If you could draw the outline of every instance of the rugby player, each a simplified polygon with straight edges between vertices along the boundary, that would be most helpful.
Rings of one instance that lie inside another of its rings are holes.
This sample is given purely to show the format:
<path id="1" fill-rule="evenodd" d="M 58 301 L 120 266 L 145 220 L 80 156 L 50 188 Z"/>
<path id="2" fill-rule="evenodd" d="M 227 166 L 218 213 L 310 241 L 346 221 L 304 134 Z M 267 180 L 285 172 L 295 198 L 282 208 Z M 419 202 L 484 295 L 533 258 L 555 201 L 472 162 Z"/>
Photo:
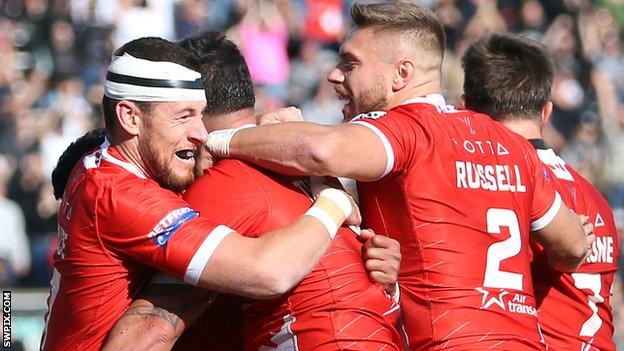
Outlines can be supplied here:
<path id="1" fill-rule="evenodd" d="M 42 348 L 46 350 L 99 350 L 107 333 L 156 269 L 193 285 L 255 298 L 273 298 L 289 290 L 314 268 L 346 217 L 357 223 L 359 217 L 346 194 L 335 189 L 324 190 L 309 210 L 289 225 L 257 238 L 244 237 L 226 226 L 201 217 L 177 193 L 193 182 L 194 156 L 198 147 L 206 141 L 207 133 L 202 121 L 202 112 L 206 105 L 205 95 L 194 57 L 177 45 L 158 38 L 142 38 L 126 44 L 116 51 L 108 70 L 103 101 L 107 138 L 101 146 L 81 159 L 69 176 L 59 211 L 59 247 L 56 253 Z"/>
<path id="2" fill-rule="evenodd" d="M 395 327 L 398 305 L 384 290 L 381 285 L 371 283 L 366 268 L 374 279 L 383 283 L 388 291 L 394 293 L 400 258 L 398 244 L 395 240 L 382 236 L 375 237 L 362 246 L 348 228 L 341 228 L 328 251 L 311 273 L 289 293 L 276 299 L 264 301 L 246 300 L 242 307 L 244 345 L 246 350 L 278 350 L 289 346 L 299 350 L 400 350 L 400 337 Z M 285 176 L 263 170 L 238 160 L 221 160 L 203 171 L 204 175 L 196 180 L 184 195 L 184 199 L 203 216 L 227 225 L 248 236 L 256 237 L 267 231 L 292 221 L 312 203 L 313 192 L 306 178 Z M 181 42 L 182 46 L 200 56 L 201 68 L 208 103 L 204 115 L 204 122 L 208 130 L 254 126 L 256 122 L 254 115 L 254 89 L 244 58 L 235 45 L 216 32 L 206 32 Z M 166 323 L 167 319 L 158 317 L 163 308 L 174 314 L 181 310 L 195 314 L 180 307 L 187 305 L 185 288 L 178 294 L 156 287 L 148 287 L 143 293 L 149 298 L 135 300 L 129 310 L 149 306 L 152 310 L 124 315 L 114 327 L 106 345 L 112 350 L 125 346 L 168 349 L 177 336 L 166 334 L 180 328 Z M 229 321 L 232 317 L 222 314 L 216 318 L 211 307 L 193 326 L 192 335 L 188 335 L 176 345 L 177 349 L 203 349 L 210 343 L 212 349 L 225 349 L 237 343 L 233 336 L 218 336 L 220 345 L 215 343 L 213 331 L 225 320 Z M 383 262 L 389 257 L 395 261 L 390 270 Z M 367 262 L 365 267 L 362 258 L 362 251 Z M 200 163 L 210 166 L 210 157 L 207 162 Z M 161 302 L 154 305 L 154 298 Z"/>
<path id="3" fill-rule="evenodd" d="M 549 100 L 554 74 L 554 65 L 547 49 L 537 42 L 510 34 L 493 34 L 482 38 L 471 45 L 462 58 L 465 73 L 464 90 L 464 102 L 467 108 L 487 114 L 511 130 L 528 139 L 537 151 L 540 160 L 552 170 L 553 181 L 566 204 L 577 213 L 588 215 L 596 236 L 588 255 L 579 268 L 572 273 L 562 273 L 548 268 L 544 250 L 535 242 L 532 246 L 536 255 L 532 264 L 533 282 L 538 308 L 539 319 L 546 342 L 553 350 L 615 350 L 612 311 L 610 304 L 611 290 L 619 254 L 618 236 L 611 208 L 600 192 L 545 144 L 542 138 L 542 130 L 549 120 L 554 104 Z"/>
<path id="4" fill-rule="evenodd" d="M 410 1 L 385 4 L 353 4 L 350 10 L 354 25 L 340 49 L 340 60 L 328 78 L 346 104 L 342 111 L 348 123 L 336 126 L 326 126 L 303 122 L 285 123 L 239 130 L 233 129 L 210 133 L 207 145 L 215 155 L 240 158 L 282 173 L 343 176 L 357 179 L 362 212 L 366 226 L 397 239 L 401 243 L 402 259 L 400 275 L 402 317 L 411 350 L 452 349 L 456 350 L 493 349 L 534 350 L 545 349 L 539 330 L 530 270 L 529 235 L 545 247 L 551 267 L 568 273 L 578 267 L 594 237 L 588 223 L 585 234 L 579 217 L 568 210 L 551 184 L 548 170 L 539 160 L 529 143 L 484 115 L 447 106 L 439 92 L 444 42 L 443 28 L 432 12 Z"/>

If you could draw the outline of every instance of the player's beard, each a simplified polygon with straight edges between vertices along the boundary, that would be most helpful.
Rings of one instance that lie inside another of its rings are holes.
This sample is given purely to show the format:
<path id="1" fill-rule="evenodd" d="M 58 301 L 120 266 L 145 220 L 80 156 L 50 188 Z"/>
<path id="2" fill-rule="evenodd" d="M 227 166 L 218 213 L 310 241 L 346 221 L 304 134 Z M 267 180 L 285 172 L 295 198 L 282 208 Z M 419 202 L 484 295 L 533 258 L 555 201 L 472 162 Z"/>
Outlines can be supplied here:
<path id="1" fill-rule="evenodd" d="M 385 95 L 385 84 L 373 84 L 369 89 L 351 97 L 349 104 L 350 108 L 348 114 L 343 108 L 343 117 L 345 122 L 349 121 L 359 114 L 374 111 L 385 110 L 387 105 L 387 99 Z"/>
<path id="2" fill-rule="evenodd" d="M 185 175 L 183 176 L 176 175 L 171 164 L 174 161 L 170 158 L 167 158 L 163 152 L 158 152 L 156 147 L 152 144 L 150 139 L 143 143 L 139 143 L 138 147 L 140 156 L 148 166 L 152 173 L 152 178 L 162 187 L 178 193 L 188 188 L 194 180 L 193 168 L 191 167 Z"/>

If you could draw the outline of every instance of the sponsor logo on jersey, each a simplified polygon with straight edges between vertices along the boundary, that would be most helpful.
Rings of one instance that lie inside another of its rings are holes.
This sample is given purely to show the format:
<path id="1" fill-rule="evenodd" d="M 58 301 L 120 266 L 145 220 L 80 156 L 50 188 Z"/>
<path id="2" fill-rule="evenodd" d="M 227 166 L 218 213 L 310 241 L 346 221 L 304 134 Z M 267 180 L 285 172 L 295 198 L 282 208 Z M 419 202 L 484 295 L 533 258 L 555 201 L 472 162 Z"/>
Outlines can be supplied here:
<path id="1" fill-rule="evenodd" d="M 170 239 L 184 223 L 198 216 L 198 213 L 189 207 L 181 207 L 170 212 L 146 235 L 153 240 L 155 244 L 161 247 L 165 246 Z"/>
<path id="2" fill-rule="evenodd" d="M 474 289 L 481 293 L 482 293 L 481 305 L 481 309 L 499 309 L 506 312 L 521 314 L 525 314 L 537 317 L 537 311 L 535 307 L 527 303 L 527 296 L 519 293 L 512 293 L 503 289 L 497 292 L 498 294 L 493 293 L 485 287 L 479 287 Z"/>

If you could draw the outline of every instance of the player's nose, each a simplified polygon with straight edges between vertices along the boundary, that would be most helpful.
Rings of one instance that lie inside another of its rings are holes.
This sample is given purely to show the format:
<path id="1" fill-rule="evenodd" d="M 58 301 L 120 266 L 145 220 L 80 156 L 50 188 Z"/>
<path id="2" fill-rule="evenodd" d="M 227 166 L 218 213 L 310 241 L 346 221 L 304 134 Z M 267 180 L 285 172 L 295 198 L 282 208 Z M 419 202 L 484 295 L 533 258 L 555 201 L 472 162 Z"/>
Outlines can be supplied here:
<path id="1" fill-rule="evenodd" d="M 202 145 L 206 143 L 208 137 L 208 133 L 204 124 L 201 118 L 193 121 L 188 135 L 188 139 L 195 144 Z"/>
<path id="2" fill-rule="evenodd" d="M 334 68 L 328 73 L 327 80 L 332 83 L 336 84 L 343 83 L 345 78 L 343 73 L 340 69 L 336 68 Z"/>

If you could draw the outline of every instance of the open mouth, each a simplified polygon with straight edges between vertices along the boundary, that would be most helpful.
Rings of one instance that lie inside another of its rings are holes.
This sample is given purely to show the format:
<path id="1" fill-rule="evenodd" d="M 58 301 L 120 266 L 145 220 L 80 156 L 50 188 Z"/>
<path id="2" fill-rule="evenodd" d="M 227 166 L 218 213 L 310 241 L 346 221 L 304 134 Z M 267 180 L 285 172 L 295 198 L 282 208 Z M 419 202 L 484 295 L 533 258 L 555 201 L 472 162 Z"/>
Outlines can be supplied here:
<path id="1" fill-rule="evenodd" d="M 178 151 L 175 153 L 177 157 L 183 160 L 193 160 L 196 153 L 196 150 L 192 149 L 185 149 L 187 150 L 182 150 Z"/>

